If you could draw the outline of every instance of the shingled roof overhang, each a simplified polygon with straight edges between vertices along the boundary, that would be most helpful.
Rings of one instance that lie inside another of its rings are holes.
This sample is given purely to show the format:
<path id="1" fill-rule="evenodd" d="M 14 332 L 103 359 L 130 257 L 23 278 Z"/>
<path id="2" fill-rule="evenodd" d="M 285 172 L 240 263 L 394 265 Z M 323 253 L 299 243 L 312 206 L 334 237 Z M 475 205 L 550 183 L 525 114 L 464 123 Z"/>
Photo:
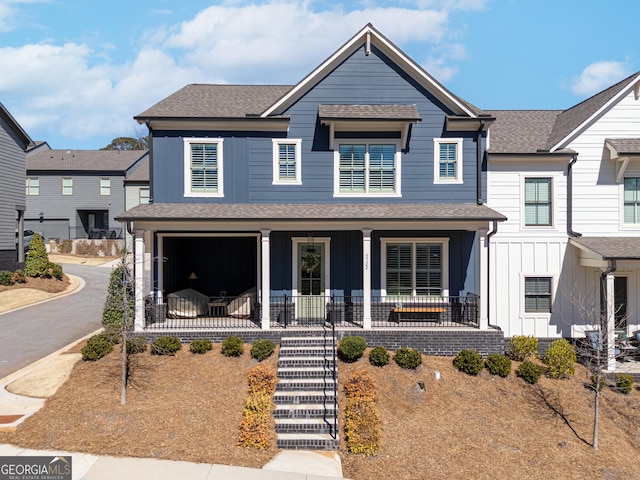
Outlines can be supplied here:
<path id="1" fill-rule="evenodd" d="M 339 224 L 348 225 L 365 222 L 375 225 L 390 223 L 415 223 L 423 224 L 436 222 L 443 224 L 505 221 L 506 217 L 484 205 L 471 204 L 231 204 L 209 203 L 188 204 L 174 203 L 160 203 L 137 206 L 118 216 L 116 220 L 124 222 L 152 222 L 157 229 L 162 229 L 160 222 L 169 222 L 175 224 L 205 222 L 241 223 L 249 221 L 252 225 L 279 222 L 291 224 L 300 222 L 313 223 L 326 223 L 328 228 Z"/>
<path id="2" fill-rule="evenodd" d="M 318 108 L 318 116 L 321 124 L 329 127 L 329 148 L 334 149 L 335 132 L 358 132 L 363 131 L 370 132 L 374 131 L 383 132 L 399 132 L 403 149 L 406 147 L 410 125 L 418 122 L 422 119 L 415 104 L 403 105 L 367 104 L 363 105 L 341 104 L 320 104 Z"/>
<path id="3" fill-rule="evenodd" d="M 464 132 L 481 130 L 486 132 L 490 126 L 496 119 L 496 118 L 490 115 L 482 114 L 477 117 L 456 116 L 448 115 L 446 118 L 446 131 L 462 131 Z"/>
<path id="4" fill-rule="evenodd" d="M 607 261 L 614 260 L 618 261 L 629 260 L 640 260 L 640 237 L 581 237 L 577 238 L 570 238 L 570 243 L 582 251 L 581 260 L 581 264 L 598 267 L 604 267 Z"/>
<path id="5" fill-rule="evenodd" d="M 136 117 L 134 118 L 140 123 L 144 123 L 149 127 L 156 130 L 206 130 L 229 131 L 261 131 L 278 132 L 287 131 L 289 127 L 290 116 L 277 116 L 266 118 L 262 118 L 256 115 L 248 114 L 244 118 L 232 117 L 147 117 L 143 119 Z"/>
<path id="6" fill-rule="evenodd" d="M 622 139 L 605 139 L 605 145 L 609 152 L 611 160 L 616 161 L 616 181 L 621 182 L 624 177 L 624 174 L 630 162 L 640 160 L 640 138 L 624 138 Z"/>

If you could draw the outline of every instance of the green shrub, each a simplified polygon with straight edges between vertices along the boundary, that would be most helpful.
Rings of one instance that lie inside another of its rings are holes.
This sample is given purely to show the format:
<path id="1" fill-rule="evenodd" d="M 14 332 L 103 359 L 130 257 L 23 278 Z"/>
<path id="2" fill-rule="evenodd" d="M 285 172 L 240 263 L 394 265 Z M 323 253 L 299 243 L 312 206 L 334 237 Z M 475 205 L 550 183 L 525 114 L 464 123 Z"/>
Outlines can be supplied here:
<path id="1" fill-rule="evenodd" d="M 176 352 L 181 349 L 182 346 L 180 341 L 177 337 L 173 336 L 162 336 L 153 341 L 151 345 L 151 353 L 159 355 L 175 355 Z"/>
<path id="2" fill-rule="evenodd" d="M 127 354 L 137 354 L 146 352 L 147 343 L 145 337 L 137 336 L 126 340 L 126 344 Z"/>
<path id="3" fill-rule="evenodd" d="M 548 348 L 544 358 L 544 362 L 547 366 L 547 376 L 556 379 L 573 376 L 575 373 L 575 365 L 577 358 L 575 350 L 572 344 L 567 339 L 557 339 Z"/>
<path id="4" fill-rule="evenodd" d="M 43 237 L 36 232 L 32 238 L 25 262 L 25 274 L 30 277 L 45 277 L 49 276 L 50 267 L 49 266 L 50 263 L 44 242 Z"/>
<path id="5" fill-rule="evenodd" d="M 134 311 L 134 298 L 132 282 L 130 281 L 131 275 L 129 271 L 121 261 L 111 272 L 107 295 L 103 311 L 102 321 L 103 325 L 108 326 L 112 325 L 117 328 L 122 328 L 124 323 L 125 303 L 125 297 L 126 295 L 128 307 L 127 316 L 130 323 L 133 319 Z"/>
<path id="6" fill-rule="evenodd" d="M 341 360 L 350 363 L 354 362 L 361 358 L 367 346 L 366 341 L 363 337 L 357 336 L 346 336 L 339 341 L 338 350 L 338 354 Z"/>
<path id="7" fill-rule="evenodd" d="M 205 339 L 201 339 L 199 340 L 193 340 L 190 345 L 190 351 L 195 354 L 203 354 L 208 351 L 212 350 L 213 346 L 211 340 Z"/>
<path id="8" fill-rule="evenodd" d="M 474 376 L 478 375 L 485 365 L 481 354 L 475 350 L 466 349 L 460 351 L 453 360 L 453 365 L 461 372 Z"/>
<path id="9" fill-rule="evenodd" d="M 615 375 L 616 385 L 616 390 L 623 394 L 627 394 L 631 392 L 634 381 L 634 379 L 632 375 L 624 373 L 619 373 Z"/>
<path id="10" fill-rule="evenodd" d="M 51 262 L 49 264 L 49 275 L 54 278 L 58 280 L 61 280 L 63 276 L 63 270 L 62 265 Z"/>
<path id="11" fill-rule="evenodd" d="M 81 352 L 83 360 L 88 361 L 95 361 L 109 354 L 113 349 L 113 343 L 108 338 L 101 334 L 90 337 L 86 344 L 82 349 Z"/>
<path id="12" fill-rule="evenodd" d="M 537 383 L 539 379 L 544 372 L 544 368 L 543 367 L 532 362 L 527 360 L 522 363 L 516 370 L 516 375 L 521 378 L 529 384 L 533 384 Z"/>
<path id="13" fill-rule="evenodd" d="M 532 336 L 515 336 L 511 338 L 509 350 L 511 359 L 518 361 L 523 361 L 529 358 L 533 358 L 537 357 L 538 351 L 538 339 Z"/>
<path id="14" fill-rule="evenodd" d="M 275 348 L 275 343 L 269 339 L 257 339 L 253 344 L 251 350 L 251 357 L 259 361 L 261 361 L 269 357 L 274 352 Z"/>
<path id="15" fill-rule="evenodd" d="M 507 355 L 499 354 L 496 353 L 488 355 L 485 365 L 491 374 L 500 376 L 501 377 L 506 377 L 510 374 L 511 370 L 511 361 Z"/>
<path id="16" fill-rule="evenodd" d="M 415 369 L 422 364 L 422 355 L 417 351 L 411 348 L 399 348 L 396 352 L 394 356 L 394 360 L 401 368 L 408 369 Z"/>
<path id="17" fill-rule="evenodd" d="M 16 270 L 13 274 L 13 282 L 15 283 L 19 283 L 21 284 L 26 283 L 26 276 L 24 272 L 25 271 L 18 269 L 20 270 Z"/>
<path id="18" fill-rule="evenodd" d="M 0 270 L 0 286 L 9 286 L 14 284 L 13 275 L 13 273 L 9 271 L 5 270 Z"/>
<path id="19" fill-rule="evenodd" d="M 241 356 L 244 352 L 243 342 L 242 339 L 236 336 L 230 336 L 225 339 L 222 343 L 221 350 L 222 354 L 228 357 L 237 357 Z"/>
<path id="20" fill-rule="evenodd" d="M 384 366 L 388 364 L 390 360 L 390 356 L 387 350 L 384 346 L 376 346 L 370 351 L 369 358 L 370 363 L 375 366 L 380 366 L 378 367 Z"/>

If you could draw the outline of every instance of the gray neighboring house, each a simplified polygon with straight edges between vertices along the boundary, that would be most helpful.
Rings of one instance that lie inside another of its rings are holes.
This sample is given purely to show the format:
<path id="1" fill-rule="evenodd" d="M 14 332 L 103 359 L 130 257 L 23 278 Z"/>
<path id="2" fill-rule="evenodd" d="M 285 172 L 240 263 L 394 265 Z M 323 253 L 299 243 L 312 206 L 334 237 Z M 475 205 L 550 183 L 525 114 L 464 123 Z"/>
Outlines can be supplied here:
<path id="1" fill-rule="evenodd" d="M 128 172 L 135 173 L 148 155 L 147 151 L 89 150 L 53 150 L 41 145 L 30 152 L 26 160 L 26 200 L 25 227 L 41 233 L 46 241 L 53 239 L 79 239 L 124 238 L 124 226 L 113 218 L 125 210 L 125 181 Z"/>
<path id="2" fill-rule="evenodd" d="M 4 106 L 0 103 L 0 270 L 15 270 L 24 262 L 23 239 L 23 222 L 26 206 L 24 186 L 25 172 L 25 157 L 28 146 L 33 142 Z M 18 244 L 16 244 L 16 228 L 18 232 Z"/>

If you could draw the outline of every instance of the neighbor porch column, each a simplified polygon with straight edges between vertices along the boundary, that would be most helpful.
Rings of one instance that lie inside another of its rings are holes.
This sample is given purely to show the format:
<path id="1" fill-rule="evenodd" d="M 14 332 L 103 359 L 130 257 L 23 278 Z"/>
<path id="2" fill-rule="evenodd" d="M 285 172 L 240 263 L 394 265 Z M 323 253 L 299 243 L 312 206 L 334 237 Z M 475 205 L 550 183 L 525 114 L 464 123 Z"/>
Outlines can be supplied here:
<path id="1" fill-rule="evenodd" d="M 616 367 L 615 342 L 615 305 L 614 301 L 615 297 L 614 286 L 614 274 L 612 272 L 607 274 L 606 279 L 606 318 L 607 326 L 606 330 L 607 340 L 607 371 L 614 371 Z"/>
<path id="2" fill-rule="evenodd" d="M 479 276 L 478 280 L 479 290 L 479 328 L 486 331 L 489 327 L 488 310 L 489 297 L 488 299 L 488 273 L 489 269 L 488 260 L 489 241 L 487 229 L 478 230 L 479 268 Z"/>
<path id="3" fill-rule="evenodd" d="M 261 306 L 261 328 L 266 331 L 270 326 L 270 230 L 261 230 Z"/>
<path id="4" fill-rule="evenodd" d="M 371 303 L 372 299 L 371 292 L 371 229 L 362 229 L 363 241 L 363 329 L 371 329 L 372 325 L 371 310 Z"/>
<path id="5" fill-rule="evenodd" d="M 144 281 L 144 274 L 145 270 L 144 266 L 145 262 L 144 232 L 136 231 L 134 239 L 134 271 L 135 303 L 134 326 L 134 331 L 142 331 L 144 328 L 144 320 L 145 316 L 144 307 L 144 298 L 145 294 Z"/>

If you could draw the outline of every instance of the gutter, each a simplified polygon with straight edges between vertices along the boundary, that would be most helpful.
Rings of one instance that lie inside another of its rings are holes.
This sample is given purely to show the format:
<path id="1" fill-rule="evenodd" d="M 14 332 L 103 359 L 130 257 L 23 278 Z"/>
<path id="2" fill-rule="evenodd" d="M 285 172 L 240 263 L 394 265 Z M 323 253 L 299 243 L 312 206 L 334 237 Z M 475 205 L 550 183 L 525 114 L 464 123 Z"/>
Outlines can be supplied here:
<path id="1" fill-rule="evenodd" d="M 482 197 L 482 182 L 481 178 L 482 166 L 482 158 L 481 137 L 481 133 L 485 126 L 485 120 L 480 119 L 480 124 L 479 128 L 476 133 L 476 137 L 477 143 L 476 150 L 477 156 L 476 163 L 477 161 L 476 170 L 476 180 L 477 202 L 478 206 L 483 204 Z"/>
<path id="2" fill-rule="evenodd" d="M 568 165 L 567 172 L 567 234 L 571 237 L 581 237 L 583 234 L 576 232 L 572 229 L 572 211 L 573 199 L 572 190 L 573 192 L 572 183 L 572 169 L 573 165 L 577 162 L 578 157 L 578 153 L 574 153 L 572 158 Z M 613 260 L 614 264 L 615 266 L 615 260 Z"/>

